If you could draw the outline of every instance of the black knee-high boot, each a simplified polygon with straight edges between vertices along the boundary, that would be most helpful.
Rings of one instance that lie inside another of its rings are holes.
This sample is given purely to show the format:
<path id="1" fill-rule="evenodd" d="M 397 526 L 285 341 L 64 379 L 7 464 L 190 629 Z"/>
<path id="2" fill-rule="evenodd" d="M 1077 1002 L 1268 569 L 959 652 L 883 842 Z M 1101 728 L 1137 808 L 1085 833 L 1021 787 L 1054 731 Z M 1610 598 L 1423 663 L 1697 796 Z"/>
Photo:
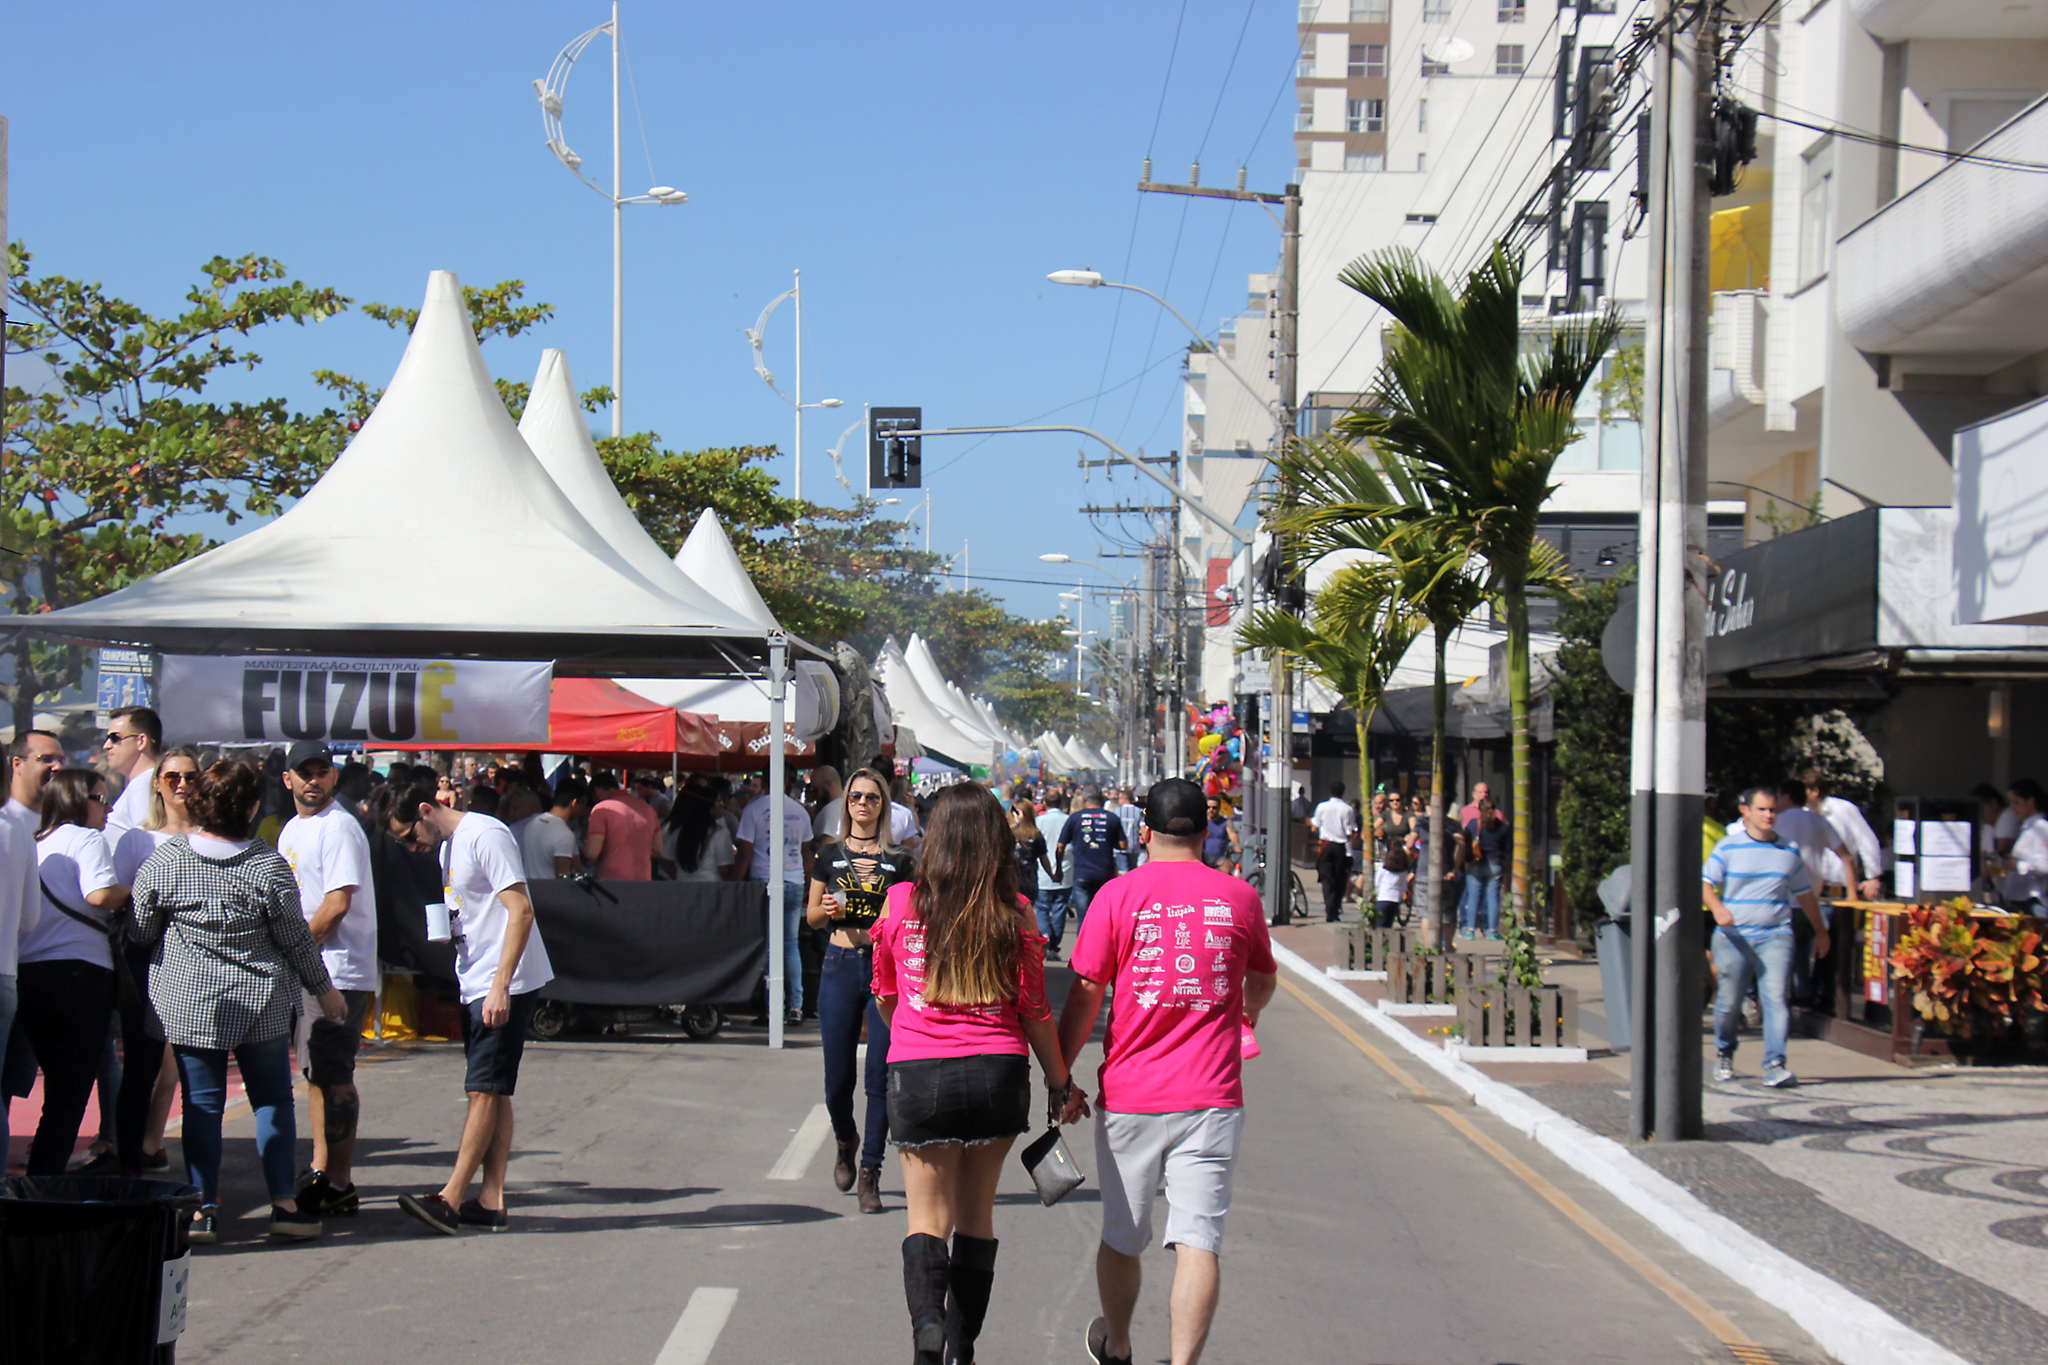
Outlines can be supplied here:
<path id="1" fill-rule="evenodd" d="M 943 1238 L 927 1234 L 911 1234 L 902 1243 L 905 1295 L 913 1329 L 914 1365 L 942 1365 L 946 1300 L 950 1277 L 950 1264 L 947 1243 Z"/>
<path id="2" fill-rule="evenodd" d="M 945 1332 L 946 1342 L 946 1365 L 973 1365 L 975 1358 L 974 1344 L 981 1330 L 991 1297 L 998 1240 L 978 1238 L 956 1233 L 952 1242 L 950 1281 L 951 1292 L 946 1304 Z"/>

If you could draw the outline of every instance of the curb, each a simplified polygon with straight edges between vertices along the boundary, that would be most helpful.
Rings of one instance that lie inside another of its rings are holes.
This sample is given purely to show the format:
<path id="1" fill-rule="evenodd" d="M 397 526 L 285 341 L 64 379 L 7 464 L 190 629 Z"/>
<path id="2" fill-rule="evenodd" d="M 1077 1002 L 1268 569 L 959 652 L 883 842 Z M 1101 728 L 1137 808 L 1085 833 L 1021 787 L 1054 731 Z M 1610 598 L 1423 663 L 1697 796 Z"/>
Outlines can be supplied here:
<path id="1" fill-rule="evenodd" d="M 1510 1086 L 1489 1077 L 1419 1037 L 1281 944 L 1271 949 L 1280 963 L 1339 1003 L 1419 1061 L 1467 1093 L 1477 1105 L 1535 1141 L 1608 1192 L 1693 1255 L 1788 1316 L 1843 1365 L 1969 1365 L 1964 1360 L 1857 1295 L 1707 1207 L 1683 1187 L 1644 1164 L 1619 1143 L 1596 1134 Z"/>

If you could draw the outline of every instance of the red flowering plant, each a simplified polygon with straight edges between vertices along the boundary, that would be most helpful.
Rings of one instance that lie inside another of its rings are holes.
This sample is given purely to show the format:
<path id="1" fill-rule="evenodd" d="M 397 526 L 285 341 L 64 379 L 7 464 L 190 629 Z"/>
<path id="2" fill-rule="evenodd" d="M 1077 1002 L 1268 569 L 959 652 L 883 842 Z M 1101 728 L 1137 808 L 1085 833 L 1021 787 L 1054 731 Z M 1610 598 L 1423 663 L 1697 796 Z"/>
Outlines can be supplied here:
<path id="1" fill-rule="evenodd" d="M 1921 1018 L 1960 1038 L 1969 1039 L 1994 1019 L 2009 1026 L 2022 1011 L 2042 1011 L 2044 963 L 2039 922 L 2028 917 L 1982 917 L 1972 914 L 1971 902 L 1960 897 L 1950 902 L 1908 909 L 1888 959 L 1894 979 L 1910 987 L 1912 1007 Z"/>

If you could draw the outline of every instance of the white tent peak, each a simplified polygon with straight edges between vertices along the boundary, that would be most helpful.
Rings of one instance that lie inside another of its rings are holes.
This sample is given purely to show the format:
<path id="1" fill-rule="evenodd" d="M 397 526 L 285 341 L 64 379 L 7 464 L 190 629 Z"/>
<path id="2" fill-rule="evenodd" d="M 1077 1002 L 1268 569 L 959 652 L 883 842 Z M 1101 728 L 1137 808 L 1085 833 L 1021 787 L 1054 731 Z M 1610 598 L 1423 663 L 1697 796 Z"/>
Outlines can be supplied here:
<path id="1" fill-rule="evenodd" d="M 673 561 L 688 578 L 704 587 L 722 603 L 767 631 L 780 628 L 743 566 L 737 552 L 711 509 L 704 508 Z"/>
<path id="2" fill-rule="evenodd" d="M 667 582 L 652 579 L 617 550 L 564 493 L 515 428 L 482 357 L 456 275 L 436 270 L 389 388 L 335 463 L 294 506 L 248 534 L 105 597 L 36 619 L 35 629 L 53 637 L 215 651 L 282 649 L 387 654 L 416 652 L 573 659 L 584 656 L 656 661 L 714 654 L 706 638 L 759 641 L 762 629 L 693 586 L 662 559 Z M 424 553 L 433 565 L 431 592 L 417 569 Z"/>

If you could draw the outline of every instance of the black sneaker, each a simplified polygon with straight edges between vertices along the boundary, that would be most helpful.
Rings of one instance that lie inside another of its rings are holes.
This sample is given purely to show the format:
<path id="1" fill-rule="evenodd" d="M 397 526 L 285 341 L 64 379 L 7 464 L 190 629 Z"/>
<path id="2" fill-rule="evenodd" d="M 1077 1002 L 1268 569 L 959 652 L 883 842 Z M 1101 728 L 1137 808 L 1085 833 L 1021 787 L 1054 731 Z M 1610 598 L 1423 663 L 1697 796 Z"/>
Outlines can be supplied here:
<path id="1" fill-rule="evenodd" d="M 316 1217 L 353 1217 L 360 1212 L 360 1200 L 356 1186 L 352 1183 L 344 1189 L 336 1188 L 323 1171 L 315 1170 L 300 1181 L 295 1191 L 295 1197 L 301 1208 Z"/>
<path id="2" fill-rule="evenodd" d="M 205 1206 L 193 1214 L 188 1231 L 188 1243 L 195 1245 L 215 1245 L 219 1239 L 219 1218 L 217 1206 Z"/>
<path id="3" fill-rule="evenodd" d="M 269 1236 L 293 1240 L 308 1240 L 318 1238 L 323 1232 L 322 1223 L 316 1215 L 305 1210 L 288 1211 L 278 1205 L 272 1204 Z"/>
<path id="4" fill-rule="evenodd" d="M 508 1230 L 509 1218 L 506 1209 L 491 1210 L 482 1205 L 480 1200 L 472 1199 L 464 1201 L 458 1212 L 458 1220 L 462 1226 L 479 1228 L 493 1232 L 502 1232 Z"/>
<path id="5" fill-rule="evenodd" d="M 401 1194 L 396 1202 L 403 1211 L 444 1235 L 454 1236 L 459 1232 L 461 1224 L 459 1212 L 450 1206 L 442 1195 L 437 1191 L 423 1195 Z"/>
<path id="6" fill-rule="evenodd" d="M 1086 1331 L 1085 1342 L 1089 1358 L 1098 1365 L 1133 1365 L 1131 1356 L 1110 1356 L 1107 1350 L 1107 1326 L 1105 1317 L 1097 1316 L 1090 1323 Z"/>
<path id="7" fill-rule="evenodd" d="M 160 1150 L 154 1153 L 145 1153 L 143 1160 L 143 1170 L 148 1171 L 167 1170 L 170 1164 L 167 1151 Z"/>

